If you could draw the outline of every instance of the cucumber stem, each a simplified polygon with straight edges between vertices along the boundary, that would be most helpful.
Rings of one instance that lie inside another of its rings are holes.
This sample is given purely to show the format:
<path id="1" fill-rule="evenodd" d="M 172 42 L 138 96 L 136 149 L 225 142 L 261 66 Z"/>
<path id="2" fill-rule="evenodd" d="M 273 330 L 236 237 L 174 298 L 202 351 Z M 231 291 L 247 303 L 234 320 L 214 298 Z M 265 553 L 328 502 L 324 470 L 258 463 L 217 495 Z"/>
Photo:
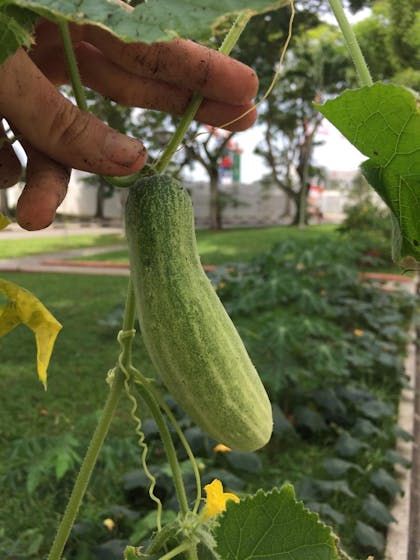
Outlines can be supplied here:
<path id="1" fill-rule="evenodd" d="M 202 95 L 194 93 L 190 102 L 177 128 L 162 154 L 154 166 L 157 173 L 163 173 L 177 150 L 200 106 L 203 99 Z M 231 52 L 250 19 L 250 15 L 244 12 L 236 19 L 226 36 L 222 44 L 219 49 L 220 53 L 227 55 Z"/>
<path id="2" fill-rule="evenodd" d="M 106 436 L 119 400 L 124 381 L 124 374 L 120 371 L 116 371 L 113 382 L 100 419 L 93 435 L 81 467 L 68 503 L 59 526 L 53 543 L 48 556 L 48 560 L 60 560 L 66 543 L 68 539 L 89 482 L 100 451 Z"/>
<path id="3" fill-rule="evenodd" d="M 100 418 L 89 445 L 64 513 L 48 556 L 48 560 L 60 560 L 81 504 L 104 441 L 115 413 L 124 384 L 125 377 L 121 368 L 116 367 L 112 384 Z M 129 281 L 123 325 L 123 333 L 133 333 L 131 336 L 125 336 L 123 342 L 123 350 L 120 358 L 125 365 L 130 363 L 135 315 L 134 294 L 131 283 Z"/>
<path id="4" fill-rule="evenodd" d="M 359 79 L 361 87 L 373 85 L 373 81 L 368 67 L 352 27 L 346 15 L 342 4 L 340 0 L 329 0 L 330 6 L 334 14 L 340 28 L 356 69 Z"/>
<path id="5" fill-rule="evenodd" d="M 182 477 L 181 469 L 178 461 L 174 444 L 166 423 L 159 406 L 151 391 L 148 388 L 147 384 L 138 384 L 137 388 L 141 396 L 145 402 L 153 416 L 156 422 L 165 451 L 171 470 L 174 484 L 181 513 L 184 517 L 189 511 L 188 502 Z"/>
<path id="6" fill-rule="evenodd" d="M 57 24 L 60 32 L 71 83 L 74 95 L 79 109 L 88 111 L 87 102 L 76 59 L 71 39 L 68 23 L 64 19 L 60 19 Z"/>

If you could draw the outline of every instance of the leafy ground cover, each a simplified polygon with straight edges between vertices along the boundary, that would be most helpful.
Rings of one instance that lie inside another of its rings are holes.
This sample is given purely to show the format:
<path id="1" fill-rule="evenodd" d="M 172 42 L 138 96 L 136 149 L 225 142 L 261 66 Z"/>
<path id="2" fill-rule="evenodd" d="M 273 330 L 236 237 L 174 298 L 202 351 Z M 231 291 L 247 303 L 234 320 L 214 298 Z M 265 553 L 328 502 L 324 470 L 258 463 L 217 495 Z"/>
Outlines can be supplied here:
<path id="1" fill-rule="evenodd" d="M 204 484 L 218 476 L 231 491 L 255 490 L 256 480 L 267 489 L 290 480 L 296 486 L 298 496 L 336 528 L 349 552 L 362 559 L 372 552 L 380 560 L 383 548 L 385 528 L 390 521 L 389 504 L 399 489 L 393 466 L 403 460 L 393 452 L 396 437 L 410 437 L 395 426 L 397 399 L 404 381 L 403 354 L 407 340 L 406 326 L 413 308 L 413 300 L 405 294 L 384 292 L 359 280 L 355 264 L 360 262 L 360 251 L 348 243 L 344 252 L 342 240 L 327 242 L 327 235 L 322 243 L 287 241 L 247 264 L 220 266 L 211 278 L 234 319 L 269 390 L 275 413 L 275 434 L 268 448 L 258 453 L 223 452 L 182 414 L 174 402 L 170 401 L 199 460 Z M 1 342 L 0 388 L 4 402 L 0 408 L 0 482 L 5 497 L 0 505 L 0 555 L 7 560 L 41 558 L 46 552 L 106 392 L 105 373 L 114 364 L 118 351 L 115 336 L 119 327 L 116 312 L 125 295 L 125 278 L 57 275 L 5 274 L 5 279 L 17 282 L 36 293 L 64 325 L 50 366 L 49 391 L 45 393 L 36 378 L 34 345 L 29 334 L 19 327 Z M 127 401 L 123 399 L 66 553 L 66 560 L 117 559 L 124 544 L 139 544 L 148 536 L 155 523 L 155 512 L 147 494 L 148 482 L 140 468 L 140 459 Z M 175 507 L 172 485 L 154 422 L 146 418 L 143 429 L 149 440 L 149 463 L 158 480 L 156 492 L 170 509 Z M 153 371 L 138 336 L 135 361 L 147 375 Z M 193 485 L 191 473 L 185 460 L 185 476 L 191 493 Z"/>

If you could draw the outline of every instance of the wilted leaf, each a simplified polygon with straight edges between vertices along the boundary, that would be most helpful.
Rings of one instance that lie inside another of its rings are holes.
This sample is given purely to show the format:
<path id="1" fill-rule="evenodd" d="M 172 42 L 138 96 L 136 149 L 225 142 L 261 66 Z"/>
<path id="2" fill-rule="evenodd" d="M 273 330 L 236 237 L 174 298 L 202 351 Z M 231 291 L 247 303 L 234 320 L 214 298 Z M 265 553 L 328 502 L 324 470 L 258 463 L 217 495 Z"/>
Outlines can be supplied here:
<path id="1" fill-rule="evenodd" d="M 5 229 L 11 222 L 9 219 L 0 212 L 0 230 Z M 0 19 L 1 17 L 1 11 L 0 13 Z M 1 30 L 0 32 L 0 37 L 1 35 Z"/>
<path id="2" fill-rule="evenodd" d="M 62 326 L 53 316 L 43 304 L 29 291 L 13 283 L 0 279 L 0 292 L 6 295 L 8 299 L 8 303 L 0 317 L 0 337 L 6 334 L 21 322 L 32 330 L 35 336 L 37 349 L 37 369 L 39 378 L 46 388 L 47 380 L 47 370 L 50 359 L 56 338 Z"/>

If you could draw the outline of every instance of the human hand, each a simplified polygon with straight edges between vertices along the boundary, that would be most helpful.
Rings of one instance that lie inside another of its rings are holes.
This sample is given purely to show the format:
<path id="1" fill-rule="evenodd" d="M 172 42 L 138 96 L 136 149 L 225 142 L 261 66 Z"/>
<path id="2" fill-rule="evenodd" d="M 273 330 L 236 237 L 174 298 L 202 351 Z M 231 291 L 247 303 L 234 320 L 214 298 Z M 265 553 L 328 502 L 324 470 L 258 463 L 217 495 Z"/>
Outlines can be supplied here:
<path id="1" fill-rule="evenodd" d="M 17 203 L 16 216 L 19 225 L 28 230 L 37 230 L 48 226 L 53 221 L 56 209 L 65 197 L 71 168 L 104 175 L 121 176 L 137 172 L 146 164 L 147 152 L 141 141 L 121 135 L 90 114 L 80 110 L 59 93 L 55 87 L 70 82 L 58 27 L 42 19 L 36 29 L 35 46 L 27 54 L 22 48 L 0 65 L 0 116 L 5 118 L 25 149 L 28 159 L 26 174 L 26 185 Z M 83 83 L 103 95 L 125 106 L 159 110 L 178 115 L 183 115 L 193 91 L 203 95 L 204 100 L 197 114 L 197 120 L 217 126 L 235 119 L 251 108 L 258 85 L 257 77 L 250 68 L 228 57 L 190 41 L 178 39 L 168 42 L 151 44 L 125 43 L 99 27 L 88 25 L 70 25 L 70 31 Z M 0 189 L 15 185 L 21 175 L 20 165 L 10 144 L 5 140 L 4 131 L 0 126 Z M 229 128 L 236 131 L 248 128 L 257 119 L 254 109 Z"/>

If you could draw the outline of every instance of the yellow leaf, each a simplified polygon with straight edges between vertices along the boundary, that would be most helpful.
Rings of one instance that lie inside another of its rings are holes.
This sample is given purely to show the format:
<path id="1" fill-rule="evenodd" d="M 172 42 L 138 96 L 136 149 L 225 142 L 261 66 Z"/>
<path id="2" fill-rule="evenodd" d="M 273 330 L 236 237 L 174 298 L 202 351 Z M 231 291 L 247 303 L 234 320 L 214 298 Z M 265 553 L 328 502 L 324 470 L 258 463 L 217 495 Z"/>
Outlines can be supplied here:
<path id="1" fill-rule="evenodd" d="M 206 494 L 206 503 L 203 509 L 202 514 L 203 518 L 207 520 L 218 515 L 220 513 L 226 510 L 226 501 L 232 500 L 238 504 L 240 500 L 239 497 L 232 493 L 224 493 L 222 484 L 220 480 L 216 479 L 204 487 Z"/>
<path id="2" fill-rule="evenodd" d="M 4 335 L 21 322 L 33 331 L 35 337 L 37 349 L 37 366 L 38 376 L 46 389 L 47 375 L 47 370 L 50 359 L 56 338 L 62 326 L 39 300 L 29 291 L 13 283 L 0 279 L 0 292 L 4 293 L 9 301 L 8 305 L 3 309 L 3 313 L 0 316 L 0 335 Z"/>
<path id="3" fill-rule="evenodd" d="M 11 222 L 9 219 L 0 212 L 0 230 L 1 230 L 7 227 Z"/>
<path id="4" fill-rule="evenodd" d="M 8 305 L 0 309 L 0 337 L 6 334 L 12 330 L 21 322 L 17 314 L 14 306 L 9 303 Z"/>

